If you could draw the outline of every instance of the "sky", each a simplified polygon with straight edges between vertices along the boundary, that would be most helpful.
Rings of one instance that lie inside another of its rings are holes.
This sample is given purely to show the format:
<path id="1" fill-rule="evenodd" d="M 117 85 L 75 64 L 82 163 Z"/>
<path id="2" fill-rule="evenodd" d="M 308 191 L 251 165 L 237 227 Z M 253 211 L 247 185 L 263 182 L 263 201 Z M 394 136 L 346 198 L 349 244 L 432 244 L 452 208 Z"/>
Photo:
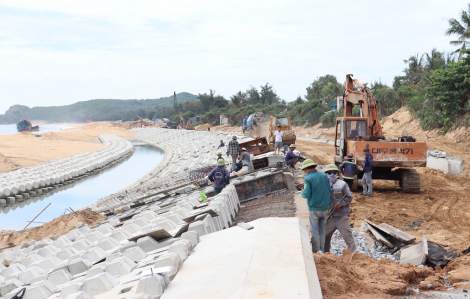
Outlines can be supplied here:
<path id="1" fill-rule="evenodd" d="M 448 43 L 452 38 L 443 34 L 448 27 L 447 18 L 458 18 L 462 9 L 466 9 L 468 0 L 358 1 L 294 1 L 263 0 L 239 1 L 81 0 L 0 0 L 0 114 L 15 104 L 34 106 L 56 106 L 94 99 L 143 99 L 169 96 L 174 92 L 205 93 L 211 89 L 228 98 L 239 91 L 270 82 L 281 98 L 290 101 L 306 94 L 306 87 L 318 77 L 327 74 L 335 75 L 341 83 L 347 74 L 352 74 L 361 82 L 373 82 L 379 80 L 391 86 L 394 76 L 401 75 L 405 65 L 403 60 L 417 53 L 429 52 L 434 48 L 447 52 L 456 49 Z"/>

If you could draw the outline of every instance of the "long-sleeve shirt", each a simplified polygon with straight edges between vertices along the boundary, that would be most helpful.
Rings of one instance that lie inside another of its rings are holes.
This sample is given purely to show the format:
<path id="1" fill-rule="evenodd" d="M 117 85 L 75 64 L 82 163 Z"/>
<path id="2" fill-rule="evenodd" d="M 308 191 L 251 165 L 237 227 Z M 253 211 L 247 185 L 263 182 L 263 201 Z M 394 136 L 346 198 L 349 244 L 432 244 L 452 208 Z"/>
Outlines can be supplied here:
<path id="1" fill-rule="evenodd" d="M 373 167 L 373 158 L 371 154 L 370 154 L 366 156 L 364 162 L 363 171 L 366 172 L 372 171 Z"/>
<path id="2" fill-rule="evenodd" d="M 227 169 L 223 166 L 218 166 L 212 170 L 209 174 L 208 177 L 210 181 L 214 182 L 214 188 L 223 188 L 228 184 L 230 183 L 230 175 Z"/>
<path id="3" fill-rule="evenodd" d="M 251 163 L 251 161 L 250 154 L 246 152 L 245 152 L 241 154 L 241 160 L 242 164 L 243 162 L 247 165 L 250 165 Z"/>
<path id="4" fill-rule="evenodd" d="M 234 155 L 239 156 L 241 154 L 241 150 L 239 144 L 236 140 L 232 139 L 229 143 L 227 149 L 227 154 L 230 155 Z"/>
<path id="5" fill-rule="evenodd" d="M 355 174 L 359 173 L 360 170 L 356 163 L 348 161 L 345 161 L 345 162 L 341 164 L 339 169 L 343 175 L 343 178 L 348 179 L 353 179 Z"/>
<path id="6" fill-rule="evenodd" d="M 298 158 L 298 157 L 293 151 L 289 149 L 286 154 L 285 156 L 285 160 L 286 162 L 292 159 L 293 158 Z"/>
<path id="7" fill-rule="evenodd" d="M 328 210 L 330 199 L 330 194 L 331 190 L 329 180 L 326 174 L 321 172 L 311 171 L 307 175 L 304 179 L 304 190 L 302 193 L 302 197 L 307 199 L 308 209 L 309 211 Z"/>
<path id="8" fill-rule="evenodd" d="M 350 215 L 349 203 L 350 204 L 353 198 L 351 192 L 347 183 L 341 180 L 337 179 L 331 188 L 330 200 L 329 205 L 329 212 L 333 211 L 336 204 L 340 202 L 344 195 L 346 195 L 344 199 L 341 203 L 341 208 L 333 213 L 334 217 L 346 216 Z"/>

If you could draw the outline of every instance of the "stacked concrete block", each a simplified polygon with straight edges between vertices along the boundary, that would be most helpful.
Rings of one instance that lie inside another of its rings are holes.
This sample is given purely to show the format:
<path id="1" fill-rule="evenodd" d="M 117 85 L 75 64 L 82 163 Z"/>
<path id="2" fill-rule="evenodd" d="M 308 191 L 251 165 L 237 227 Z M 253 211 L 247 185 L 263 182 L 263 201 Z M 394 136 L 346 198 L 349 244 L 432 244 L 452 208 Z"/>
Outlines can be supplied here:
<path id="1" fill-rule="evenodd" d="M 119 283 L 119 281 L 107 272 L 102 273 L 94 276 L 85 280 L 83 284 L 83 291 L 91 295 L 98 295 L 102 293 L 106 292 L 110 290 Z"/>
<path id="2" fill-rule="evenodd" d="M 141 248 L 145 253 L 156 250 L 159 248 L 158 242 L 156 241 L 152 238 L 148 236 L 147 236 L 137 240 L 137 246 Z"/>
<path id="3" fill-rule="evenodd" d="M 171 266 L 171 269 L 169 273 L 168 271 L 168 276 L 170 280 L 173 280 L 182 264 L 182 262 L 181 258 L 179 254 L 174 252 L 170 252 L 161 256 L 156 260 L 154 265 L 156 268 L 161 267 Z"/>

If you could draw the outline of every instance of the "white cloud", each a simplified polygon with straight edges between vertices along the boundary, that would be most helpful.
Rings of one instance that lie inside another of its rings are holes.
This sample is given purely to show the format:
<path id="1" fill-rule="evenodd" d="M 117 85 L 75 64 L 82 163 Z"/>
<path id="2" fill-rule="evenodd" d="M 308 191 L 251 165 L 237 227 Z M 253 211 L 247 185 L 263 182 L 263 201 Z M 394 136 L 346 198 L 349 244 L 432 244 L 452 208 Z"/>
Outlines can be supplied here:
<path id="1" fill-rule="evenodd" d="M 204 92 L 213 89 L 227 97 L 240 90 L 270 82 L 282 98 L 293 100 L 296 96 L 305 94 L 305 89 L 316 77 L 326 74 L 334 74 L 342 82 L 346 73 L 353 73 L 362 83 L 380 79 L 389 84 L 404 67 L 403 60 L 418 52 L 429 52 L 433 47 L 448 51 L 452 49 L 444 32 L 447 27 L 446 18 L 457 17 L 461 9 L 466 7 L 466 1 L 397 1 L 393 2 L 373 1 L 242 1 L 233 2 L 219 1 L 104 1 L 0 0 L 0 89 L 0 112 L 17 103 L 33 106 L 61 105 L 96 98 L 152 98 L 170 95 L 173 91 Z"/>

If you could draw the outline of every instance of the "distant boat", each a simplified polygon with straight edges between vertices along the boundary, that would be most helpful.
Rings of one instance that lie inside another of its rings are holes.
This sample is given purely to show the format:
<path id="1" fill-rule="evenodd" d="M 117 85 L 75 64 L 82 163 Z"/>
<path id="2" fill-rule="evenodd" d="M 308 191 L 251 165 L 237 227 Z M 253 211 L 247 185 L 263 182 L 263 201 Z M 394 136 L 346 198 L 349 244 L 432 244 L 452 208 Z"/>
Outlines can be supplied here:
<path id="1" fill-rule="evenodd" d="M 17 131 L 20 132 L 32 132 L 39 131 L 39 125 L 33 126 L 30 121 L 24 120 L 17 123 Z"/>

